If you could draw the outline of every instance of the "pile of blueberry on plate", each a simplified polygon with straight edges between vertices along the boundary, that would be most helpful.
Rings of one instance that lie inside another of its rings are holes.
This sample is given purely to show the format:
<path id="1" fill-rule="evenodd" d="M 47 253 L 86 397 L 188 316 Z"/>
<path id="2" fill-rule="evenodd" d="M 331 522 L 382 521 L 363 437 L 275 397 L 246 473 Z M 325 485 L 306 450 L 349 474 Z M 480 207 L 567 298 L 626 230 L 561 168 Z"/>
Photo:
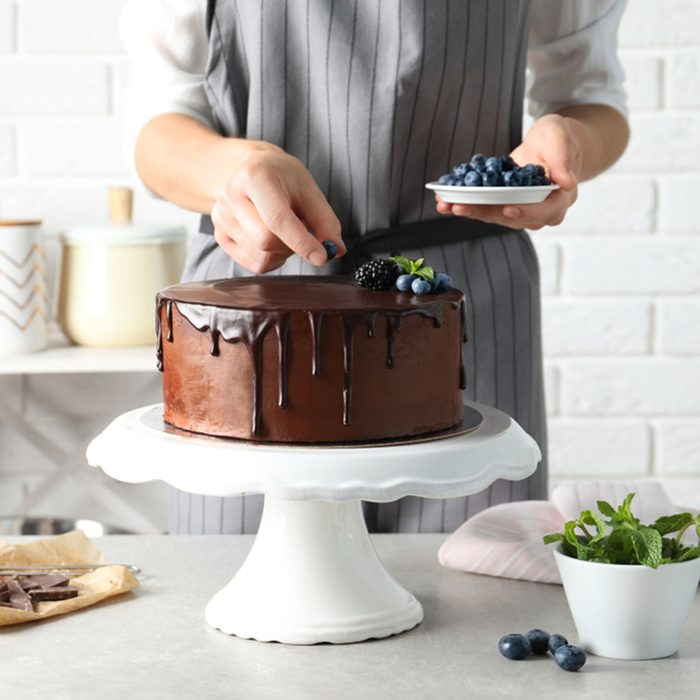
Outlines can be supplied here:
<path id="1" fill-rule="evenodd" d="M 512 660 L 523 660 L 533 655 L 543 656 L 550 652 L 557 666 L 564 670 L 574 672 L 579 670 L 586 663 L 586 654 L 584 650 L 574 645 L 569 645 L 567 639 L 559 634 L 550 634 L 540 629 L 534 629 L 524 634 L 509 634 L 504 636 L 499 640 L 498 647 L 501 654 L 505 657 Z"/>
<path id="2" fill-rule="evenodd" d="M 467 162 L 456 165 L 451 172 L 443 175 L 435 182 L 426 183 L 426 188 L 435 191 L 444 202 L 460 204 L 519 204 L 538 203 L 544 201 L 550 193 L 560 187 L 551 183 L 542 166 L 530 163 L 522 166 L 517 165 L 510 156 L 492 156 L 488 158 L 481 154 L 476 154 Z"/>

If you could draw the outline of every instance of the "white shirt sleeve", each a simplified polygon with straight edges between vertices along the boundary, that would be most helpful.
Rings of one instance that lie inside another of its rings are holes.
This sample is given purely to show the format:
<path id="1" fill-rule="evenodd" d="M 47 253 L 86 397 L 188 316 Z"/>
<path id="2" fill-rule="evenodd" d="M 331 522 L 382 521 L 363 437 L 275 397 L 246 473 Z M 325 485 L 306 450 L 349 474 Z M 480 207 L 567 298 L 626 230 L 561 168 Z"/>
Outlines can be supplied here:
<path id="1" fill-rule="evenodd" d="M 204 89 L 204 75 L 207 61 L 208 45 L 205 22 L 206 4 L 205 0 L 128 0 L 123 8 L 120 20 L 120 33 L 130 60 L 131 73 L 123 98 L 124 127 L 123 140 L 126 157 L 135 175 L 134 159 L 136 141 L 143 126 L 157 115 L 167 113 L 180 113 L 188 115 L 213 128 L 214 120 Z"/>
<path id="2" fill-rule="evenodd" d="M 624 86 L 625 75 L 617 55 L 617 33 L 627 0 L 532 0 L 528 52 L 528 76 L 527 85 L 528 111 L 535 118 L 566 106 L 582 104 L 605 104 L 627 116 L 626 97 Z"/>

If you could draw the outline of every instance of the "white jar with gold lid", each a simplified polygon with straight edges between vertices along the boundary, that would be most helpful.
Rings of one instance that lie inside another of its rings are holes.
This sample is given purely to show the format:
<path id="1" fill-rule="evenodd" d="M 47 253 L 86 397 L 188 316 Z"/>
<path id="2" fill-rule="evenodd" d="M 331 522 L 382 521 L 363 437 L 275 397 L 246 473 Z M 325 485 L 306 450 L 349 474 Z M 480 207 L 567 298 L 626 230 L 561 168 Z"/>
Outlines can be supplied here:
<path id="1" fill-rule="evenodd" d="M 110 190 L 110 213 L 112 225 L 66 229 L 61 236 L 62 244 L 58 320 L 67 337 L 76 344 L 97 347 L 147 345 L 155 343 L 155 295 L 161 289 L 179 281 L 185 255 L 186 235 L 183 227 L 169 226 L 136 225 L 131 222 L 131 191 L 121 188 Z"/>

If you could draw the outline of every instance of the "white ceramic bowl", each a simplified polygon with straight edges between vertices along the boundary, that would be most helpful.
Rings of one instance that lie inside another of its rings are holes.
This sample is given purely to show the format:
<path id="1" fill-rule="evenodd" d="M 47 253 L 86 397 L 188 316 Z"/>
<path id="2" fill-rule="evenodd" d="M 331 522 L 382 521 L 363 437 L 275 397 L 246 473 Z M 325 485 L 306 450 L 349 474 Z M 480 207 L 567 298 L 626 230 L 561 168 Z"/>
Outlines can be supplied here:
<path id="1" fill-rule="evenodd" d="M 475 187 L 443 185 L 437 182 L 429 182 L 424 186 L 439 195 L 442 201 L 449 203 L 483 205 L 530 204 L 543 202 L 553 191 L 559 189 L 559 185 L 519 187 Z"/>
<path id="2" fill-rule="evenodd" d="M 600 656 L 621 659 L 649 659 L 667 657 L 678 651 L 683 628 L 700 581 L 700 558 L 678 563 L 663 565 L 656 570 L 640 565 L 617 565 L 584 561 L 567 556 L 557 549 L 554 553 L 566 596 L 578 633 L 579 642 L 587 651 Z"/>

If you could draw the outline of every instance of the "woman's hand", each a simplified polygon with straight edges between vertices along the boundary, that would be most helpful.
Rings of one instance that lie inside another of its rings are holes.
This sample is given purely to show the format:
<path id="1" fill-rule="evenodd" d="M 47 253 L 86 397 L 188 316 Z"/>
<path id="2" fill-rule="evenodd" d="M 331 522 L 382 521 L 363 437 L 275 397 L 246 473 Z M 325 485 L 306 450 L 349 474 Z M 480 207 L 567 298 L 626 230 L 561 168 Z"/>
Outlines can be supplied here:
<path id="1" fill-rule="evenodd" d="M 467 217 L 516 229 L 526 228 L 533 230 L 561 224 L 569 207 L 576 201 L 578 184 L 582 167 L 582 152 L 579 136 L 579 125 L 572 119 L 556 114 L 550 114 L 536 120 L 522 144 L 510 154 L 518 165 L 530 163 L 542 165 L 553 183 L 559 185 L 560 189 L 552 192 L 542 203 L 521 205 L 473 205 L 451 204 L 443 202 L 437 196 L 437 211 L 442 214 L 451 214 Z"/>
<path id="2" fill-rule="evenodd" d="M 295 253 L 316 266 L 323 266 L 329 260 L 321 241 L 330 240 L 338 245 L 338 256 L 344 255 L 346 250 L 341 237 L 341 225 L 330 206 L 309 172 L 300 161 L 273 145 L 260 142 L 251 142 L 249 150 L 242 158 L 238 158 L 234 174 L 217 194 L 211 214 L 215 229 L 215 240 L 232 258 L 254 273 L 264 273 L 278 268 Z"/>

